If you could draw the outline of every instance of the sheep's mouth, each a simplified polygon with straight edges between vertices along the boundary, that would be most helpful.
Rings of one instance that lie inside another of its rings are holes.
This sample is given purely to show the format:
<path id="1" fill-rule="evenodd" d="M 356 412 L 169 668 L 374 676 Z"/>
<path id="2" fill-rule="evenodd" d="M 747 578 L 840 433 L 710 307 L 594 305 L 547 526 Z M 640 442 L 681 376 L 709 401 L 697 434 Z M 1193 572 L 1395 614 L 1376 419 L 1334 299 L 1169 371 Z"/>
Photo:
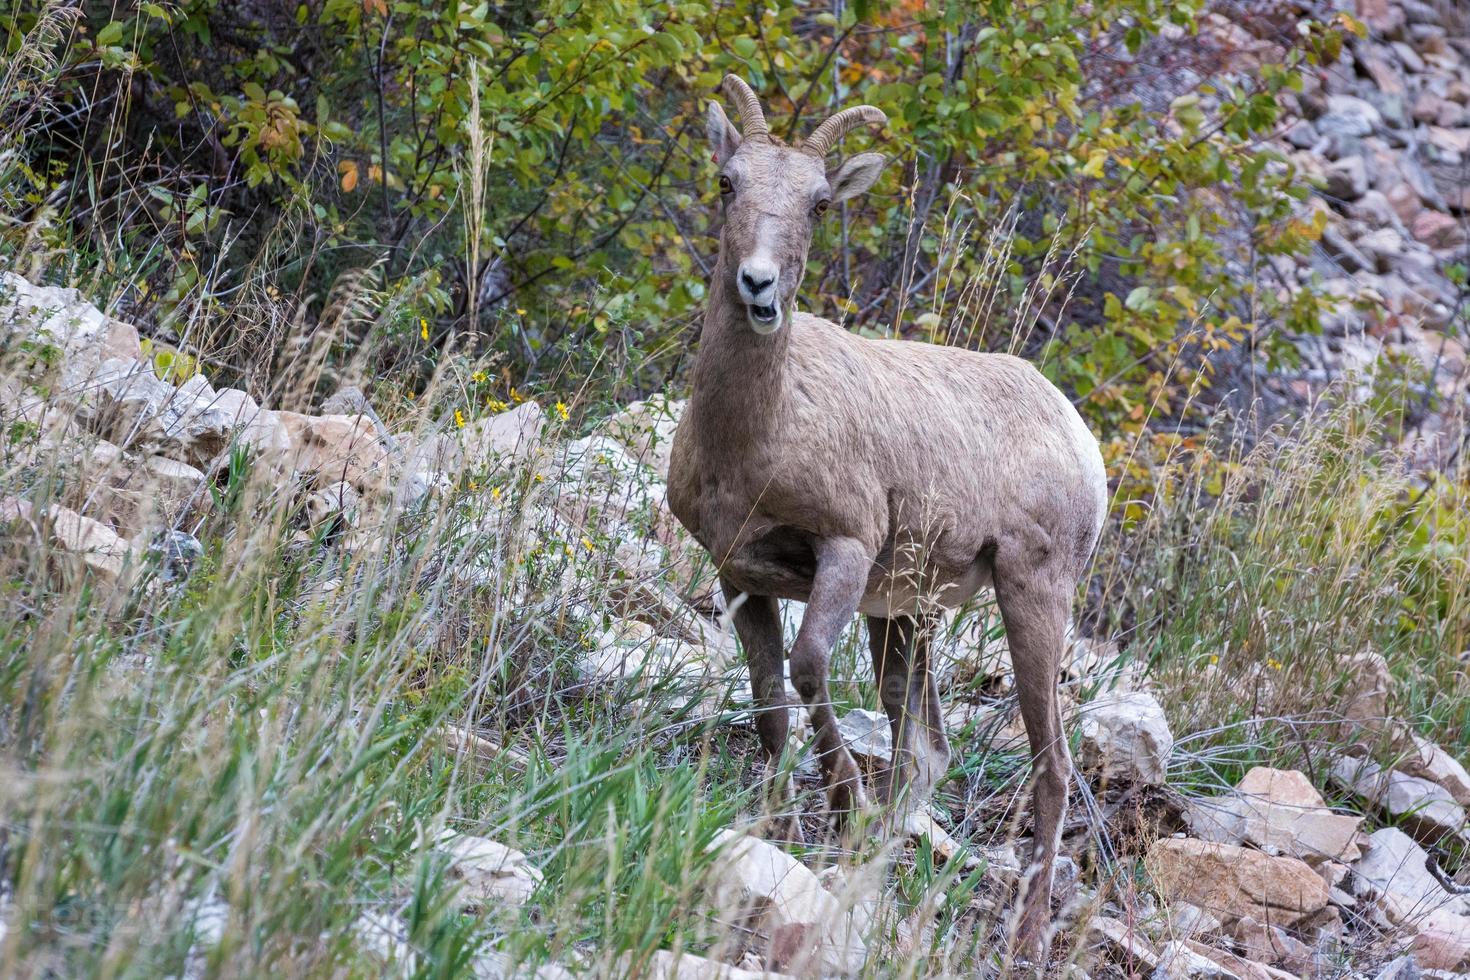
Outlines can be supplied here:
<path id="1" fill-rule="evenodd" d="M 752 327 L 758 333 L 771 333 L 780 326 L 780 308 L 774 304 L 765 306 L 756 304 L 747 304 L 747 314 Z"/>

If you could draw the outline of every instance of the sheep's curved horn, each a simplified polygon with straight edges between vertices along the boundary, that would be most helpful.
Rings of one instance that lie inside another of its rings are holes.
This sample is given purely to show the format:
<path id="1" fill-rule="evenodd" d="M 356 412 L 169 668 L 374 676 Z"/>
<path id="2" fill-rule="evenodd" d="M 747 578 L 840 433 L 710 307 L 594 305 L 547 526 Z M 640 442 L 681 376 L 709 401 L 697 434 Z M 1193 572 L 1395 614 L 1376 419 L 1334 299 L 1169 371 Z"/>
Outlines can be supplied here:
<path id="1" fill-rule="evenodd" d="M 887 118 L 883 111 L 873 106 L 861 105 L 842 110 L 830 117 L 818 126 L 802 143 L 802 148 L 820 157 L 825 157 L 848 132 L 868 123 L 886 124 Z"/>
<path id="2" fill-rule="evenodd" d="M 723 80 L 722 87 L 725 94 L 736 106 L 740 118 L 742 138 L 746 140 L 764 140 L 769 138 L 769 128 L 764 116 L 758 97 L 748 84 L 741 78 L 733 74 L 727 74 Z"/>

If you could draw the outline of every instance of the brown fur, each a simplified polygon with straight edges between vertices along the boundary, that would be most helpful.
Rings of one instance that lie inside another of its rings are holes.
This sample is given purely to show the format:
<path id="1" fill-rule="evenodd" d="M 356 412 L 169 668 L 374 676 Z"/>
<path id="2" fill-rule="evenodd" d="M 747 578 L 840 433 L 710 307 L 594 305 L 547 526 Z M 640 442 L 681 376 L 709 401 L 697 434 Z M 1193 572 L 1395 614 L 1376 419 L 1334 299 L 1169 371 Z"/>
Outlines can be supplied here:
<path id="1" fill-rule="evenodd" d="M 716 109 L 709 122 L 723 169 L 732 182 L 689 405 L 675 437 L 669 492 L 673 512 L 715 559 L 750 666 L 762 743 L 773 764 L 785 745 L 787 724 L 777 597 L 809 603 L 791 657 L 791 679 L 811 712 L 818 752 L 838 815 L 864 804 L 860 775 L 839 734 L 826 690 L 831 647 L 856 612 L 867 614 L 879 687 L 899 751 L 882 787 L 889 803 L 913 803 L 943 777 L 950 759 L 939 703 L 927 662 L 927 633 L 940 607 L 953 607 L 993 583 L 1006 627 L 1035 770 L 1035 851 L 1018 922 L 1020 941 L 1033 951 L 1045 940 L 1051 878 L 1070 771 L 1057 708 L 1056 677 L 1071 603 L 1101 527 L 1107 503 L 1105 473 L 1096 441 L 1065 397 L 1024 360 L 921 343 L 862 339 L 823 319 L 794 311 L 793 302 L 812 236 L 815 200 L 865 189 L 877 170 L 852 173 L 855 161 L 828 178 L 818 157 L 765 136 L 742 141 Z M 779 271 L 780 326 L 760 334 L 737 280 L 752 253 L 763 249 Z M 799 833 L 789 815 L 780 828 L 790 836 Z"/>

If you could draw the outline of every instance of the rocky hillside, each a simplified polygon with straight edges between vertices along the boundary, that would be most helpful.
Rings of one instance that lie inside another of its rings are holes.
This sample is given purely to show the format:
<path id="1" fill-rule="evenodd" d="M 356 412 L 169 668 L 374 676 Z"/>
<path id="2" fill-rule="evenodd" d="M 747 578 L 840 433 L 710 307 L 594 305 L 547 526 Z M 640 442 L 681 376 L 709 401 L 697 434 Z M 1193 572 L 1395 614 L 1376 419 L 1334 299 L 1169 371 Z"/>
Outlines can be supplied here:
<path id="1" fill-rule="evenodd" d="M 1342 301 L 1338 311 L 1324 322 L 1324 335 L 1297 339 L 1303 366 L 1277 379 L 1295 398 L 1308 400 L 1350 372 L 1366 378 L 1397 376 L 1405 364 L 1421 369 L 1433 394 L 1422 399 L 1431 408 L 1412 438 L 1411 450 L 1420 466 L 1442 466 L 1454 458 L 1467 387 L 1466 292 L 1467 229 L 1470 225 L 1470 28 L 1463 5 L 1413 0 L 1360 0 L 1356 12 L 1367 32 L 1348 46 L 1338 62 L 1310 75 L 1297 101 L 1298 115 L 1287 120 L 1275 145 L 1317 188 L 1307 212 L 1325 219 L 1318 249 L 1307 259 L 1276 258 L 1277 289 L 1321 291 Z M 1276 22 L 1244 13 L 1232 21 L 1218 16 L 1205 32 L 1245 57 L 1267 60 L 1279 53 L 1268 40 Z"/>
<path id="2" fill-rule="evenodd" d="M 1303 114 L 1282 133 L 1282 150 L 1323 188 L 1310 203 L 1327 217 L 1320 250 L 1310 266 L 1281 267 L 1282 282 L 1304 284 L 1316 273 L 1322 288 L 1352 304 L 1324 324 L 1324 336 L 1300 342 L 1305 369 L 1297 383 L 1301 392 L 1349 372 L 1392 372 L 1391 364 L 1415 364 L 1427 373 L 1427 385 L 1442 397 L 1443 413 L 1424 419 L 1413 448 L 1422 466 L 1442 466 L 1455 454 L 1466 392 L 1466 284 L 1467 228 L 1470 224 L 1470 29 L 1465 8 L 1456 4 L 1362 0 L 1357 12 L 1368 32 L 1298 100 Z"/>

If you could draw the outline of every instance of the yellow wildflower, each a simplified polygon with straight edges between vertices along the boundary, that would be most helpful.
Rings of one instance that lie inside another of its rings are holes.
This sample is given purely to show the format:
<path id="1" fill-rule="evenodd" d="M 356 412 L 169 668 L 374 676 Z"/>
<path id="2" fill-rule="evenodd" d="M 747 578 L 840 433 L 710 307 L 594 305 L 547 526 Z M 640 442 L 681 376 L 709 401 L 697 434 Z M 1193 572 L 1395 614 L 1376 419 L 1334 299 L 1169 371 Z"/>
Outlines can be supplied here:
<path id="1" fill-rule="evenodd" d="M 517 308 L 515 313 L 519 316 L 525 316 L 527 311 L 523 308 Z"/>
<path id="2" fill-rule="evenodd" d="M 482 383 L 486 381 L 488 376 L 486 372 L 482 371 L 473 372 L 472 379 L 475 383 Z"/>
<path id="3" fill-rule="evenodd" d="M 1211 655 L 1208 659 L 1208 663 L 1211 665 L 1216 665 L 1219 661 L 1219 655 Z"/>
<path id="4" fill-rule="evenodd" d="M 591 540 L 585 536 L 580 541 L 586 550 L 590 551 L 594 550 L 594 546 Z"/>
<path id="5" fill-rule="evenodd" d="M 537 473 L 534 478 L 536 483 L 544 482 L 544 475 L 540 473 Z"/>
<path id="6" fill-rule="evenodd" d="M 501 498 L 502 494 L 501 488 L 497 486 L 491 489 L 491 494 L 493 499 L 498 500 Z"/>
<path id="7" fill-rule="evenodd" d="M 487 397 L 486 404 L 489 410 L 497 413 L 506 411 L 509 407 L 506 402 L 491 397 Z"/>
<path id="8" fill-rule="evenodd" d="M 517 388 L 513 387 L 510 390 L 510 398 L 512 402 L 518 404 L 524 401 L 524 396 L 520 394 Z"/>
<path id="9" fill-rule="evenodd" d="M 1282 662 L 1273 658 L 1267 660 L 1267 665 L 1274 670 L 1280 670 L 1283 666 Z"/>
<path id="10" fill-rule="evenodd" d="M 422 340 L 426 342 L 429 340 L 429 330 L 426 318 L 420 317 L 420 335 Z"/>
<path id="11" fill-rule="evenodd" d="M 555 405 L 555 409 L 559 417 L 564 421 L 569 420 L 569 408 L 561 401 L 557 401 Z"/>
<path id="12" fill-rule="evenodd" d="M 454 410 L 454 420 L 457 427 L 463 428 L 465 424 L 465 418 L 462 411 L 459 409 Z"/>

